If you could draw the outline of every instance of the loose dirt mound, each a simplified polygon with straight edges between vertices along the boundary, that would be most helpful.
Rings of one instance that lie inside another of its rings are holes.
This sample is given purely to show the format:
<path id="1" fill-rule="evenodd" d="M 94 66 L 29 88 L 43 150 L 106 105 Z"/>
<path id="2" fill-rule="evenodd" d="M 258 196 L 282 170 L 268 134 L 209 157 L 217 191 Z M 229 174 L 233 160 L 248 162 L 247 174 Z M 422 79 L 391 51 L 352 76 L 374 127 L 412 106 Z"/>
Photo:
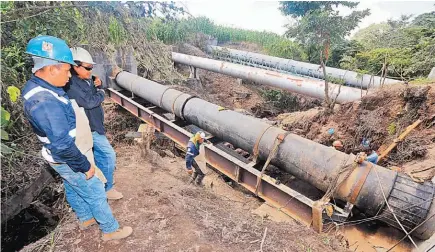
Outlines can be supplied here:
<path id="1" fill-rule="evenodd" d="M 154 164 L 150 163 L 148 158 L 141 159 L 137 146 L 124 146 L 117 147 L 118 160 L 115 175 L 117 183 L 116 187 L 124 193 L 124 199 L 114 202 L 110 202 L 114 213 L 121 225 L 131 225 L 134 230 L 133 235 L 128 239 L 121 241 L 101 242 L 100 237 L 100 232 L 97 227 L 84 231 L 79 230 L 73 216 L 53 234 L 53 240 L 47 242 L 48 247 L 52 244 L 54 251 L 256 251 L 260 249 L 265 229 L 267 228 L 262 251 L 345 251 L 344 241 L 325 234 L 319 235 L 312 230 L 294 222 L 288 223 L 275 223 L 269 220 L 249 213 L 259 205 L 258 199 L 230 188 L 214 173 L 207 172 L 207 188 L 201 188 L 187 184 L 188 178 L 183 169 L 184 161 L 180 158 L 158 158 Z M 23 251 L 42 247 L 44 243 L 41 241 Z"/>
<path id="2" fill-rule="evenodd" d="M 348 153 L 363 151 L 361 143 L 364 138 L 370 140 L 370 146 L 375 149 L 383 149 L 390 144 L 411 124 L 418 119 L 424 120 L 420 126 L 410 133 L 406 139 L 398 144 L 397 148 L 391 152 L 386 164 L 393 165 L 400 165 L 407 161 L 413 160 L 424 157 L 435 141 L 435 130 L 433 126 L 435 115 L 435 84 L 430 85 L 406 87 L 399 86 L 384 88 L 374 94 L 364 97 L 361 101 L 344 104 L 338 107 L 333 115 L 326 115 L 322 109 L 314 109 L 303 112 L 284 114 L 277 117 L 283 128 L 323 144 L 331 145 L 334 140 L 341 140 L 344 145 L 344 151 Z M 333 128 L 333 135 L 327 132 Z"/>
<path id="3" fill-rule="evenodd" d="M 107 97 L 103 103 L 103 108 L 105 112 L 105 120 L 104 122 L 106 130 L 106 135 L 110 142 L 115 145 L 119 143 L 123 140 L 125 140 L 125 135 L 130 131 L 136 132 L 141 121 L 141 120 L 134 116 L 123 108 L 110 100 Z"/>
<path id="4" fill-rule="evenodd" d="M 176 52 L 190 55 L 200 57 L 207 57 L 207 54 L 200 49 L 199 48 L 187 43 L 181 43 L 174 46 L 173 47 L 173 51 Z"/>

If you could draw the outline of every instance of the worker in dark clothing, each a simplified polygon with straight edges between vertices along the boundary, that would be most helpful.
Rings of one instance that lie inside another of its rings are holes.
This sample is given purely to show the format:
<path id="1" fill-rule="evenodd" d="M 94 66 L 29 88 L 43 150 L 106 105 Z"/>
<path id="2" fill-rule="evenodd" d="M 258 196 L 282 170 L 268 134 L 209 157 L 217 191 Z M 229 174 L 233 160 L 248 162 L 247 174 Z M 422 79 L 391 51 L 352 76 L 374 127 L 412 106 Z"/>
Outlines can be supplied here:
<path id="1" fill-rule="evenodd" d="M 34 64 L 32 71 L 33 75 L 27 82 L 22 91 L 22 96 L 24 103 L 24 114 L 30 123 L 34 132 L 43 145 L 41 153 L 43 157 L 55 171 L 59 174 L 63 181 L 67 201 L 75 212 L 80 222 L 80 228 L 85 229 L 98 223 L 103 233 L 102 239 L 106 241 L 128 237 L 133 232 L 131 227 L 120 228 L 118 222 L 114 217 L 107 201 L 103 183 L 95 174 L 96 167 L 90 163 L 75 144 L 76 133 L 76 119 L 72 103 L 63 89 L 70 76 L 70 67 L 75 65 L 71 51 L 63 40 L 50 36 L 39 36 L 29 41 L 25 52 L 32 56 Z"/>
<path id="2" fill-rule="evenodd" d="M 204 142 L 205 138 L 205 133 L 203 132 L 197 132 L 189 141 L 187 145 L 187 150 L 185 159 L 186 161 L 186 167 L 187 171 L 191 176 L 189 183 L 194 183 L 197 185 L 201 185 L 203 179 L 205 175 L 199 167 L 194 158 L 199 155 L 200 145 Z"/>
<path id="3" fill-rule="evenodd" d="M 107 180 L 105 187 L 107 198 L 111 200 L 117 200 L 123 198 L 122 193 L 118 192 L 113 186 L 113 175 L 116 163 L 116 154 L 105 135 L 104 120 L 104 112 L 101 105 L 105 97 L 105 93 L 102 87 L 102 82 L 98 77 L 92 76 L 92 70 L 95 63 L 88 51 L 79 47 L 71 48 L 74 60 L 77 65 L 72 67 L 71 72 L 72 76 L 65 89 L 70 99 L 74 99 L 80 107 L 83 107 L 88 118 L 92 133 L 93 145 L 93 151 L 95 163 L 102 171 Z"/>

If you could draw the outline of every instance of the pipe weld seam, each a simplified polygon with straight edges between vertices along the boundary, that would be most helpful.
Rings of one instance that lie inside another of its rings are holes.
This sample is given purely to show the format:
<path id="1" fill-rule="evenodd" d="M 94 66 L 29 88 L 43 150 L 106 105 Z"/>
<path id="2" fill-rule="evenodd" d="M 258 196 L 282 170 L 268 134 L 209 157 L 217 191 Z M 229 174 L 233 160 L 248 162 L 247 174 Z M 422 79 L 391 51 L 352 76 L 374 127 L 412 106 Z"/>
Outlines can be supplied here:
<path id="1" fill-rule="evenodd" d="M 177 95 L 172 104 L 172 108 L 171 106 L 172 110 L 172 115 L 173 113 L 176 117 L 175 110 L 175 106 L 174 108 L 176 100 L 182 95 L 185 93 L 182 92 L 178 95 Z"/>
<path id="2" fill-rule="evenodd" d="M 193 95 L 191 95 L 187 98 L 186 98 L 182 105 L 180 113 L 180 116 L 182 120 L 186 120 L 184 116 L 184 110 L 185 106 L 189 100 L 194 99 L 192 98 L 197 98 L 197 96 Z"/>
<path id="3" fill-rule="evenodd" d="M 163 108 L 163 97 L 167 90 L 168 91 L 170 89 L 174 89 L 171 87 L 167 87 L 163 92 L 160 98 L 159 105 L 159 107 Z"/>

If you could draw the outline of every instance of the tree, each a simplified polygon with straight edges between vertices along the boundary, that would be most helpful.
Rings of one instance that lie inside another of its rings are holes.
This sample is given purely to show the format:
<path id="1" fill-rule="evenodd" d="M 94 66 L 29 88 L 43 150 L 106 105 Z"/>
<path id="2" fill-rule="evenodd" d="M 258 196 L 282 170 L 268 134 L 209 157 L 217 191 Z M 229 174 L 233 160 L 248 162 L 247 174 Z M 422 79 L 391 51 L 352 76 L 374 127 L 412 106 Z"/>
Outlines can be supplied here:
<path id="1" fill-rule="evenodd" d="M 433 27 L 431 28 L 435 27 L 435 11 L 431 11 L 433 12 L 425 13 L 424 13 L 418 16 L 412 21 L 412 25 L 415 26 L 419 26 L 428 28 Z"/>
<path id="2" fill-rule="evenodd" d="M 340 88 L 336 97 L 331 98 L 329 92 L 329 87 L 328 83 L 332 79 L 326 75 L 326 66 L 330 53 L 330 46 L 344 41 L 346 36 L 350 35 L 351 31 L 356 28 L 360 20 L 370 14 L 368 9 L 360 11 L 353 11 L 350 15 L 346 16 L 340 15 L 336 7 L 341 6 L 352 8 L 357 7 L 358 3 L 354 2 L 328 1 L 298 2 L 280 2 L 280 9 L 283 14 L 295 18 L 297 23 L 287 27 L 286 36 L 295 38 L 296 40 L 310 48 L 312 48 L 319 53 L 319 62 L 325 77 L 325 98 L 324 103 L 329 112 L 332 111 L 339 93 Z"/>
<path id="3" fill-rule="evenodd" d="M 377 75 L 381 73 L 404 80 L 408 80 L 420 77 L 426 77 L 435 65 L 435 12 L 430 12 L 419 15 L 410 21 L 411 16 L 403 16 L 398 19 L 379 24 L 374 24 L 366 28 L 360 30 L 353 36 L 352 40 L 361 44 L 364 48 L 356 54 L 346 50 L 340 64 L 341 68 Z"/>
<path id="4" fill-rule="evenodd" d="M 358 42 L 366 48 L 371 49 L 382 47 L 382 45 L 386 45 L 390 42 L 388 39 L 384 39 L 392 32 L 392 27 L 386 22 L 381 22 L 383 23 L 372 24 L 365 28 L 359 30 L 352 36 L 352 40 Z"/>

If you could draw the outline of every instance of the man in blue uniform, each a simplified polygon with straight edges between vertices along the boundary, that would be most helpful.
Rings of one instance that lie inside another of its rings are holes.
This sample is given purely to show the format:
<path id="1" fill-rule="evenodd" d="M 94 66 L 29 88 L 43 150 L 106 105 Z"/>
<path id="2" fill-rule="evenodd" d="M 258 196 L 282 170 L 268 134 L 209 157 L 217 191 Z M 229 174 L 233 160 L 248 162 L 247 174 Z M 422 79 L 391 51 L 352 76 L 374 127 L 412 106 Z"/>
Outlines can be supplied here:
<path id="1" fill-rule="evenodd" d="M 87 50 L 79 47 L 71 48 L 74 61 L 77 65 L 72 67 L 71 71 L 72 75 L 65 89 L 70 99 L 74 99 L 80 107 L 83 107 L 88 118 L 90 126 L 92 132 L 94 160 L 97 167 L 100 168 L 107 180 L 105 187 L 107 198 L 111 200 L 116 200 L 120 199 L 124 196 L 113 187 L 113 175 L 116 163 L 116 154 L 105 135 L 104 120 L 104 112 L 101 104 L 104 100 L 105 94 L 102 88 L 102 83 L 99 78 L 92 76 L 92 70 L 95 63 Z"/>
<path id="2" fill-rule="evenodd" d="M 199 155 L 200 145 L 204 142 L 205 138 L 205 133 L 203 132 L 197 132 L 189 141 L 187 145 L 187 150 L 185 158 L 186 162 L 186 168 L 188 173 L 192 176 L 189 182 L 190 183 L 194 183 L 197 185 L 201 185 L 203 179 L 205 175 L 199 167 L 194 158 Z"/>
<path id="3" fill-rule="evenodd" d="M 25 52 L 33 57 L 34 65 L 32 70 L 34 74 L 26 84 L 22 92 L 22 97 L 24 101 L 24 112 L 38 138 L 43 144 L 42 155 L 49 164 L 63 179 L 67 201 L 75 212 L 80 222 L 80 228 L 85 229 L 98 223 L 103 233 L 102 240 L 110 240 L 126 238 L 133 232 L 131 227 L 120 228 L 108 204 L 103 184 L 95 175 L 95 167 L 91 165 L 75 144 L 76 128 L 76 120 L 74 111 L 70 101 L 63 89 L 70 76 L 70 65 L 75 65 L 71 52 L 64 40 L 50 36 L 39 36 L 29 41 Z"/>

